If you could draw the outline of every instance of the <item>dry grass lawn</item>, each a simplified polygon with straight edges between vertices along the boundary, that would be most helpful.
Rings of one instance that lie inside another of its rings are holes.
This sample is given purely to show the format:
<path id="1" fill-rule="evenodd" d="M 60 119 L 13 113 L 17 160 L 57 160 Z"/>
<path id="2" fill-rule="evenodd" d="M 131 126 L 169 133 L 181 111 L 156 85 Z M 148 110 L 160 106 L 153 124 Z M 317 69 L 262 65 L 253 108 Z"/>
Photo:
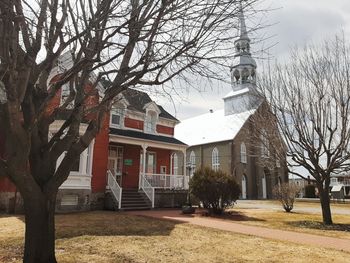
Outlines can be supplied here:
<path id="1" fill-rule="evenodd" d="M 109 262 L 252 262 L 349 262 L 350 254 L 333 250 L 275 241 L 190 225 L 167 221 L 124 215 L 117 212 L 93 212 L 62 215 L 57 215 L 57 240 L 56 245 L 58 262 L 97 262 L 101 263 Z M 20 262 L 22 250 L 24 224 L 22 217 L 1 215 L 0 220 L 0 262 Z"/>
<path id="2" fill-rule="evenodd" d="M 240 223 L 244 224 L 267 227 L 281 229 L 327 236 L 350 239 L 350 215 L 343 215 L 334 213 L 333 211 L 332 216 L 334 224 L 331 226 L 326 226 L 322 224 L 322 215 L 319 213 L 314 213 L 298 212 L 286 213 L 283 209 L 277 210 L 265 208 L 259 209 L 246 208 L 234 208 L 228 210 L 232 213 L 233 219 L 241 217 Z M 301 206 L 304 207 L 319 208 L 320 204 L 314 203 L 296 202 L 295 207 Z M 350 204 L 332 204 L 332 208 L 336 208 L 342 210 L 350 210 Z M 268 203 L 280 205 L 277 201 L 253 201 L 257 204 L 266 204 Z"/>

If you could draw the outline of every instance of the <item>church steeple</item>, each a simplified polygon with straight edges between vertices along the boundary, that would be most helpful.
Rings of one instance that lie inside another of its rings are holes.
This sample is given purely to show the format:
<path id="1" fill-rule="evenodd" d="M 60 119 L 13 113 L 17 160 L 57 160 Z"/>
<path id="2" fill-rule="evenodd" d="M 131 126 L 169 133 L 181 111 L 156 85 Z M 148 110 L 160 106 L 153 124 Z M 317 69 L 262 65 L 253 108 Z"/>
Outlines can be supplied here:
<path id="1" fill-rule="evenodd" d="M 252 109 L 256 109 L 258 105 L 260 105 L 261 101 L 256 88 L 256 70 L 257 66 L 255 61 L 252 57 L 250 51 L 250 43 L 251 41 L 248 35 L 245 19 L 242 6 L 242 0 L 240 2 L 240 7 L 238 17 L 239 26 L 238 39 L 234 42 L 235 48 L 234 59 L 230 70 L 231 74 L 232 91 L 224 97 L 225 115 L 229 115 L 244 112 Z"/>
<path id="2" fill-rule="evenodd" d="M 243 88 L 249 84 L 255 84 L 256 80 L 256 62 L 252 57 L 250 51 L 250 39 L 248 35 L 245 19 L 242 6 L 242 2 L 240 2 L 240 8 L 238 16 L 239 20 L 239 38 L 234 42 L 235 48 L 235 52 L 234 59 L 233 63 L 231 67 L 231 76 L 232 86 L 233 90 L 239 90 Z"/>

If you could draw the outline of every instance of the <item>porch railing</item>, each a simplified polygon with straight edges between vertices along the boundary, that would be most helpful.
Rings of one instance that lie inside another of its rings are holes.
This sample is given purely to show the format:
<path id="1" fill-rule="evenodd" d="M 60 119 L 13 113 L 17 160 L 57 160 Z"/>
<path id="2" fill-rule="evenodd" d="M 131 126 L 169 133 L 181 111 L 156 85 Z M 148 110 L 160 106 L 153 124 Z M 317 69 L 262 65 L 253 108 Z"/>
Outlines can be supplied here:
<path id="1" fill-rule="evenodd" d="M 118 209 L 121 209 L 122 190 L 122 189 L 119 185 L 115 178 L 110 170 L 108 170 L 107 173 L 107 180 L 109 188 L 111 191 L 113 195 L 118 202 Z"/>
<path id="2" fill-rule="evenodd" d="M 183 175 L 178 175 L 158 174 L 145 174 L 145 177 L 151 186 L 155 188 L 166 189 L 182 189 L 186 190 L 189 189 L 189 176 Z"/>
<path id="3" fill-rule="evenodd" d="M 146 175 L 142 175 L 141 178 L 141 188 L 151 202 L 152 204 L 152 208 L 154 208 L 154 205 L 155 189 L 149 182 L 145 176 Z"/>

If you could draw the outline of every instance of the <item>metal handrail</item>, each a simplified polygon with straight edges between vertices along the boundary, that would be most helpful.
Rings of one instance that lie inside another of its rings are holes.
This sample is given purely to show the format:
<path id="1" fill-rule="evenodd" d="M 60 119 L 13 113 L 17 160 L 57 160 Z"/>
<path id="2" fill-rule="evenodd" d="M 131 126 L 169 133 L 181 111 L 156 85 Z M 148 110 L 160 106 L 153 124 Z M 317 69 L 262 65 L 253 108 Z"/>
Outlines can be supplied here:
<path id="1" fill-rule="evenodd" d="M 142 174 L 141 179 L 141 188 L 151 202 L 152 204 L 152 208 L 154 208 L 154 202 L 155 192 L 155 188 L 153 187 L 152 186 L 147 179 L 144 174 Z"/>
<path id="2" fill-rule="evenodd" d="M 108 185 L 113 195 L 116 199 L 118 202 L 118 209 L 121 209 L 122 190 L 122 189 L 119 185 L 115 178 L 110 170 L 107 170 L 107 179 Z"/>

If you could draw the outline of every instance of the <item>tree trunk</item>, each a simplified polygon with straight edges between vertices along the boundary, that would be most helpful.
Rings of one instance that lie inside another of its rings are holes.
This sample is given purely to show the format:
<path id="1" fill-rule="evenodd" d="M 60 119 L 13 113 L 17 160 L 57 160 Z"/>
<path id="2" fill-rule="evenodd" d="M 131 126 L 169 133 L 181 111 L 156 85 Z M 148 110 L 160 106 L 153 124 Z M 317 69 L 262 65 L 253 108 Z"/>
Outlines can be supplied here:
<path id="1" fill-rule="evenodd" d="M 55 220 L 54 222 L 56 193 L 50 193 L 50 196 L 47 196 L 42 193 L 32 193 L 30 198 L 24 198 L 25 214 L 25 221 L 26 225 L 25 230 L 25 245 L 23 263 L 56 263 L 55 252 Z"/>
<path id="2" fill-rule="evenodd" d="M 330 204 L 330 199 L 329 194 L 328 187 L 323 187 L 323 185 L 319 185 L 318 187 L 320 200 L 321 204 L 322 212 L 323 222 L 325 225 L 329 225 L 333 224 L 332 219 Z"/>

